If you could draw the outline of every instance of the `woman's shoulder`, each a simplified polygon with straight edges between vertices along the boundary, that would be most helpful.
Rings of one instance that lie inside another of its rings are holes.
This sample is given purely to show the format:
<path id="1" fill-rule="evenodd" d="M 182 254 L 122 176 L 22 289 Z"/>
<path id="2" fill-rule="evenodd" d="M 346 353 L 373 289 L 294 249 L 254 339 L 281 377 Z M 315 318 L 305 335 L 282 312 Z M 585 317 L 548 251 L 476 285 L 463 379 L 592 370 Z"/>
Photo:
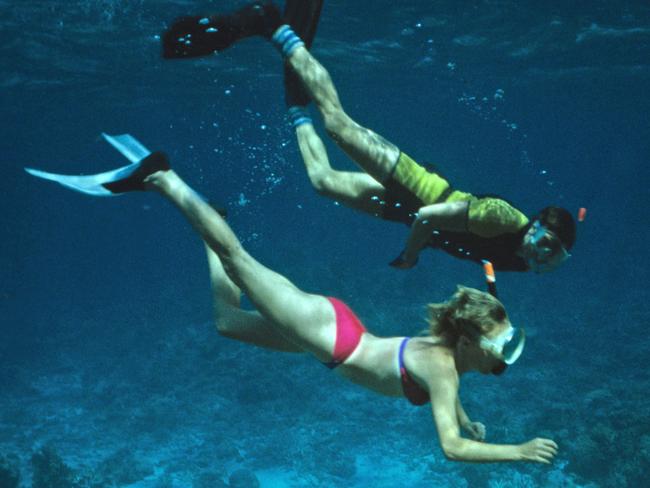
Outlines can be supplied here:
<path id="1" fill-rule="evenodd" d="M 444 345 L 434 337 L 428 336 L 415 337 L 410 341 L 409 348 L 406 353 L 410 357 L 406 357 L 407 369 L 423 383 L 429 383 L 433 377 L 445 377 L 450 375 L 454 377 L 457 375 L 454 357 L 452 349 Z"/>

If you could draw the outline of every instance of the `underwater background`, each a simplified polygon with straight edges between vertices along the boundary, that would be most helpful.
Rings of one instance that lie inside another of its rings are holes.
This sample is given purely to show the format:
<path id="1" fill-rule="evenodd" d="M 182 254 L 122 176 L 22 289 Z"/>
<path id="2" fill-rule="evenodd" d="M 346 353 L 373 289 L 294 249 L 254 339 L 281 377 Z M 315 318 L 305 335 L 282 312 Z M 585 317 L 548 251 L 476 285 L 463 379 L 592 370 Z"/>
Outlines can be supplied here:
<path id="1" fill-rule="evenodd" d="M 549 204 L 588 209 L 569 262 L 549 275 L 499 273 L 499 291 L 514 324 L 525 326 L 530 337 L 524 357 L 502 377 L 464 376 L 460 395 L 471 418 L 486 424 L 490 443 L 519 443 L 538 436 L 553 438 L 561 447 L 554 464 L 461 464 L 444 460 L 428 408 L 414 408 L 404 399 L 384 398 L 348 383 L 309 357 L 269 352 L 219 337 L 213 327 L 207 266 L 201 242 L 173 207 L 154 194 L 135 194 L 113 199 L 90 198 L 26 175 L 24 165 L 68 174 L 96 173 L 127 162 L 98 135 L 131 133 L 150 149 L 166 151 L 178 173 L 206 197 L 227 207 L 230 224 L 254 256 L 308 291 L 337 296 L 347 301 L 371 330 L 381 335 L 414 335 L 424 327 L 425 303 L 445 300 L 459 284 L 483 287 L 481 268 L 426 249 L 417 268 L 403 272 L 386 265 L 403 249 L 407 227 L 371 219 L 317 195 L 308 182 L 284 108 L 280 57 L 266 41 L 250 38 L 222 54 L 193 61 L 162 61 L 158 36 L 175 16 L 234 8 L 243 2 L 142 0 L 0 1 L 0 103 L 2 108 L 0 208 L 0 487 L 481 487 L 646 487 L 650 459 L 650 370 L 648 261 L 650 184 L 650 3 L 643 1 L 360 1 L 326 0 L 313 51 L 331 73 L 347 112 L 418 160 L 435 162 L 459 189 L 481 193 L 499 193 L 530 214 Z M 355 166 L 328 140 L 332 166 L 352 170 Z"/>

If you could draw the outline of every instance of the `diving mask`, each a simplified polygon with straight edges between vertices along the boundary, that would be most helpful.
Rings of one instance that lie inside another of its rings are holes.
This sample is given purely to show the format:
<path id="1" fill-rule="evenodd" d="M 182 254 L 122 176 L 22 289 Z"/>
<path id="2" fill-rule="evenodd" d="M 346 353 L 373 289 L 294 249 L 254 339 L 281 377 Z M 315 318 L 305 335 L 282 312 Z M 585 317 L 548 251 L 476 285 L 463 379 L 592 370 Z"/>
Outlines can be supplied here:
<path id="1" fill-rule="evenodd" d="M 479 342 L 481 348 L 491 353 L 506 365 L 510 365 L 517 361 L 523 351 L 525 344 L 525 330 L 522 328 L 515 328 L 511 326 L 508 329 L 495 338 L 491 339 L 481 336 Z"/>
<path id="2" fill-rule="evenodd" d="M 535 221 L 528 232 L 529 236 L 526 248 L 524 252 L 526 261 L 530 269 L 537 273 L 541 273 L 554 270 L 571 256 L 556 235 L 539 221 Z"/>

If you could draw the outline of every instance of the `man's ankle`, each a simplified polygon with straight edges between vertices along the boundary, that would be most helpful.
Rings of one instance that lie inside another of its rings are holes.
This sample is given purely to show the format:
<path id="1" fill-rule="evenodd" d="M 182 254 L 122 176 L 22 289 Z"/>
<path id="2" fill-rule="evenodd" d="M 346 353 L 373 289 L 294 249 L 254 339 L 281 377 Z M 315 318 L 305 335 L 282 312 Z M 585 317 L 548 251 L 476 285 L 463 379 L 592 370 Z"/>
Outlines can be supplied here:
<path id="1" fill-rule="evenodd" d="M 297 48 L 306 46 L 303 42 L 288 24 L 283 24 L 275 31 L 271 37 L 271 41 L 274 45 L 281 53 L 283 58 L 289 58 Z"/>

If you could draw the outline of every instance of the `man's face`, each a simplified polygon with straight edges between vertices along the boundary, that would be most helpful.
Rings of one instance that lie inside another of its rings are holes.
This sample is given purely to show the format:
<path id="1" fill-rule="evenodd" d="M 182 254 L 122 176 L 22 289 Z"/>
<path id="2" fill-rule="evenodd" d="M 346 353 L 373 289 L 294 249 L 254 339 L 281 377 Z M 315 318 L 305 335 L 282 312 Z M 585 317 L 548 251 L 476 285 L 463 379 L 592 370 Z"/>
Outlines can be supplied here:
<path id="1" fill-rule="evenodd" d="M 557 236 L 538 221 L 535 221 L 524 237 L 521 250 L 521 255 L 526 261 L 530 269 L 537 273 L 544 273 L 554 270 L 570 256 Z"/>

